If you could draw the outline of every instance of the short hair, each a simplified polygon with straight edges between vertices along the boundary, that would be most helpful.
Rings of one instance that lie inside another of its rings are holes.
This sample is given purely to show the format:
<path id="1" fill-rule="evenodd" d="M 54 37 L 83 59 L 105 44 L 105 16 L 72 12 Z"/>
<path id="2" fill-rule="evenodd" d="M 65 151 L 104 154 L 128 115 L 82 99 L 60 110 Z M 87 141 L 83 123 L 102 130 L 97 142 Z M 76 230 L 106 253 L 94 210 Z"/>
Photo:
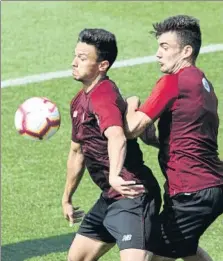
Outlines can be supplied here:
<path id="1" fill-rule="evenodd" d="M 156 38 L 157 38 L 164 33 L 169 32 L 176 32 L 177 35 L 179 40 L 180 40 L 180 44 L 182 48 L 187 45 L 189 45 L 193 48 L 192 59 L 195 61 L 199 53 L 201 45 L 201 32 L 199 22 L 199 20 L 191 16 L 185 15 L 176 15 L 178 16 L 173 16 L 168 18 L 161 22 L 153 24 L 154 31 L 151 33 L 155 34 Z"/>
<path id="2" fill-rule="evenodd" d="M 96 48 L 97 55 L 98 57 L 97 62 L 100 62 L 106 60 L 109 62 L 109 69 L 112 65 L 116 59 L 118 52 L 117 44 L 115 35 L 112 33 L 103 29 L 85 29 L 80 32 L 78 39 L 78 42 L 82 42 L 87 44 L 92 45 Z"/>

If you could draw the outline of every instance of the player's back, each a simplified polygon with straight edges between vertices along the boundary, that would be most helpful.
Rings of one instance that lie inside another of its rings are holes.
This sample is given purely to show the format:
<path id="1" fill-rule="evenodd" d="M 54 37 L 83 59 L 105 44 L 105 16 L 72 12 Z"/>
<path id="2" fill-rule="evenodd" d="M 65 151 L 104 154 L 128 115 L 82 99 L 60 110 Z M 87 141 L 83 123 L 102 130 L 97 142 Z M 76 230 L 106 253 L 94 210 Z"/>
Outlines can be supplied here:
<path id="1" fill-rule="evenodd" d="M 159 123 L 160 139 L 160 143 L 161 149 L 159 159 L 164 172 L 168 173 L 170 188 L 170 193 L 174 194 L 185 191 L 196 191 L 204 188 L 223 184 L 223 162 L 219 161 L 218 154 L 217 137 L 218 133 L 219 121 L 217 111 L 218 102 L 212 85 L 207 79 L 202 71 L 195 67 L 191 66 L 184 69 L 174 76 L 178 78 L 177 86 L 178 90 L 178 98 L 174 103 L 171 108 L 163 113 Z"/>
<path id="2" fill-rule="evenodd" d="M 123 119 L 126 108 L 126 103 L 120 94 L 118 89 L 114 83 L 107 78 L 94 87 L 90 92 L 86 93 L 82 90 L 73 100 L 71 106 L 71 111 L 73 130 L 72 138 L 75 143 L 80 141 L 85 158 L 86 165 L 93 180 L 109 197 L 116 197 L 116 193 L 110 186 L 108 182 L 109 170 L 108 141 L 104 134 L 104 131 L 111 126 L 118 126 L 123 127 Z M 125 160 L 121 175 L 126 180 L 133 180 L 151 187 L 155 184 L 157 186 L 156 181 L 152 174 L 151 170 L 144 165 L 142 153 L 136 139 L 134 140 L 127 140 L 127 151 Z"/>

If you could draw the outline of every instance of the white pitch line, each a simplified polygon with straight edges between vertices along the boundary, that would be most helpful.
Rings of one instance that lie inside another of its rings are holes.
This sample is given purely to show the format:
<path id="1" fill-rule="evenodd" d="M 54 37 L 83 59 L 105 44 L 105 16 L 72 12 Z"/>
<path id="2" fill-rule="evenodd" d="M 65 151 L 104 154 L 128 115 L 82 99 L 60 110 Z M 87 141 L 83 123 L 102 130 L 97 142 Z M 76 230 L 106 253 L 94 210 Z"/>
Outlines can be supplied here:
<path id="1" fill-rule="evenodd" d="M 6 88 L 6 87 L 23 85 L 33 83 L 41 82 L 49 80 L 67 77 L 69 77 L 73 74 L 71 70 L 66 70 L 64 71 L 60 71 L 44 73 L 18 78 L 13 79 L 5 80 L 1 82 L 1 88 Z M 139 57 L 115 62 L 112 68 L 116 68 L 132 66 L 142 64 L 155 62 L 157 60 L 155 56 L 147 56 L 143 57 Z M 219 51 L 223 51 L 223 44 L 214 44 L 203 47 L 200 52 L 201 54 L 215 52 Z"/>

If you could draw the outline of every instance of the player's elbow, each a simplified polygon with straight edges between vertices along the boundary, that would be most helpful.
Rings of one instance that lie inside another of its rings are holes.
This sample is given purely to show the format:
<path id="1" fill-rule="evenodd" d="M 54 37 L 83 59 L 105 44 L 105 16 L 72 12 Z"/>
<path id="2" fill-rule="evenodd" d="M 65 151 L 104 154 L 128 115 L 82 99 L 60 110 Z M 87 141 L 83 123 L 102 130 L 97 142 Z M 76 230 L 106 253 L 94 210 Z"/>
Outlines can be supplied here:
<path id="1" fill-rule="evenodd" d="M 116 142 L 126 142 L 126 138 L 122 127 L 116 126 L 111 126 L 113 127 L 109 127 L 104 133 L 108 140 Z"/>
<path id="2" fill-rule="evenodd" d="M 82 151 L 78 151 L 70 150 L 70 152 L 68 156 L 67 163 L 67 170 L 71 170 L 76 169 L 80 170 L 84 168 L 85 166 L 85 159 L 83 154 Z"/>
<path id="3" fill-rule="evenodd" d="M 137 138 L 136 132 L 135 134 L 133 127 L 131 130 L 129 127 L 125 129 L 125 135 L 127 139 L 133 139 Z"/>

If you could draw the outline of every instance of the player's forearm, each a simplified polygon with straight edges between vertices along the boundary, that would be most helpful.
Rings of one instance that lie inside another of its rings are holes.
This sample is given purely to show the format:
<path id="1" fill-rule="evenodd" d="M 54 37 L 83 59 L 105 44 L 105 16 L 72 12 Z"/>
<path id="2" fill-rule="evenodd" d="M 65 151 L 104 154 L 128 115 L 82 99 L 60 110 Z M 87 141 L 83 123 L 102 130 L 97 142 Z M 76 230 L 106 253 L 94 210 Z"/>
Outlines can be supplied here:
<path id="1" fill-rule="evenodd" d="M 123 167 L 126 155 L 126 139 L 124 135 L 118 135 L 116 136 L 110 137 L 108 140 L 108 152 L 110 164 L 109 178 L 115 177 L 119 175 L 120 174 Z"/>
<path id="2" fill-rule="evenodd" d="M 68 202 L 71 203 L 72 199 L 72 197 L 78 186 L 84 173 L 85 169 L 85 167 L 83 155 L 79 155 L 77 152 L 76 155 L 68 158 L 67 165 L 67 175 L 62 202 L 64 203 Z"/>
<path id="3" fill-rule="evenodd" d="M 146 128 L 148 126 L 153 123 L 151 119 L 150 119 L 146 116 L 141 113 L 141 112 L 133 110 L 128 110 L 128 111 L 125 116 L 125 133 L 127 138 L 129 139 L 133 139 L 139 137 L 143 132 Z"/>
<path id="4" fill-rule="evenodd" d="M 144 131 L 147 126 L 148 125 L 152 123 L 152 122 L 147 116 L 146 123 L 143 117 L 145 116 L 141 114 L 136 111 L 138 109 L 140 102 L 139 98 L 137 96 L 133 96 L 131 97 L 130 97 L 126 100 L 127 104 L 127 108 L 125 116 L 125 134 L 128 139 L 132 139 L 138 137 Z"/>
<path id="5" fill-rule="evenodd" d="M 129 139 L 133 139 L 139 136 L 143 131 L 143 129 L 141 132 L 140 123 L 140 122 L 137 117 L 135 111 L 136 110 L 132 111 L 129 110 L 126 114 L 125 119 L 125 133 L 127 138 Z"/>

